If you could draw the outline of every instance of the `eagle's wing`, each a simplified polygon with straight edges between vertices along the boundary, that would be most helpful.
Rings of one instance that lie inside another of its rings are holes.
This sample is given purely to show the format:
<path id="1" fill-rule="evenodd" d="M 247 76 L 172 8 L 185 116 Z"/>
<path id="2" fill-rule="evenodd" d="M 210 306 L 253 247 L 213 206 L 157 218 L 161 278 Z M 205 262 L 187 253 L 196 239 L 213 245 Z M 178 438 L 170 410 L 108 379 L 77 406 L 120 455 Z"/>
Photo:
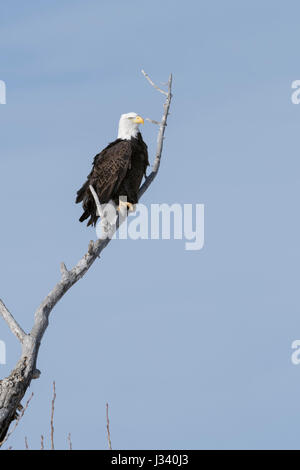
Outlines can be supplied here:
<path id="1" fill-rule="evenodd" d="M 118 189 L 126 174 L 131 165 L 131 153 L 132 155 L 131 145 L 129 141 L 120 140 L 111 144 L 100 153 L 95 156 L 92 170 L 83 186 L 77 193 L 76 203 L 83 202 L 83 206 L 84 212 L 79 220 L 82 221 L 90 217 L 88 224 L 95 224 L 98 218 L 94 199 L 88 186 L 92 185 L 97 193 L 100 203 L 105 204 L 112 198 Z"/>

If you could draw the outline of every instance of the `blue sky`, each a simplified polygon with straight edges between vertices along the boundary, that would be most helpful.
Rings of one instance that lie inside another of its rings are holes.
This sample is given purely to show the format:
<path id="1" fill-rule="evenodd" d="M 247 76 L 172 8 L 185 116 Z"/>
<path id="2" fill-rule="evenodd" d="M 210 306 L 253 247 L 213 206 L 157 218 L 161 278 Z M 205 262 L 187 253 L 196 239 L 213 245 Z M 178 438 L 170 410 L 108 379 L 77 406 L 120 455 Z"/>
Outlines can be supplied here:
<path id="1" fill-rule="evenodd" d="M 183 241 L 113 241 L 87 275 L 62 300 L 54 310 L 41 348 L 38 366 L 43 375 L 29 389 L 35 393 L 30 408 L 9 442 L 16 449 L 23 449 L 25 434 L 32 448 L 38 448 L 41 433 L 49 446 L 51 381 L 56 380 L 57 390 L 55 436 L 56 448 L 67 448 L 67 432 L 71 432 L 74 449 L 107 448 L 105 424 L 105 402 L 110 404 L 111 436 L 114 449 L 198 449 L 299 448 L 300 389 L 300 368 L 291 363 L 291 342 L 300 338 L 299 301 L 299 135 L 300 107 L 291 103 L 291 82 L 300 78 L 298 54 L 300 5 L 295 1 L 184 1 L 35 1 L 25 2 L 14 0 L 1 4 L 0 78 L 7 84 L 7 105 L 0 105 L 0 177 L 1 243 L 0 296 L 26 330 L 32 327 L 34 310 L 59 278 L 59 262 L 74 266 L 96 234 L 79 223 L 80 208 L 74 204 L 75 194 L 90 170 L 93 156 L 116 136 L 119 114 L 131 111 L 160 120 L 163 98 L 150 87 L 139 71 L 143 68 L 158 82 L 166 81 L 170 72 L 174 73 L 174 95 L 160 174 L 143 199 L 143 203 L 205 203 L 205 246 L 200 252 L 185 252 Z M 19 357 L 19 345 L 1 320 L 0 337 L 7 344 L 7 366 L 0 365 L 0 377 L 7 376 Z M 142 130 L 153 162 L 157 128 L 147 122 Z"/>

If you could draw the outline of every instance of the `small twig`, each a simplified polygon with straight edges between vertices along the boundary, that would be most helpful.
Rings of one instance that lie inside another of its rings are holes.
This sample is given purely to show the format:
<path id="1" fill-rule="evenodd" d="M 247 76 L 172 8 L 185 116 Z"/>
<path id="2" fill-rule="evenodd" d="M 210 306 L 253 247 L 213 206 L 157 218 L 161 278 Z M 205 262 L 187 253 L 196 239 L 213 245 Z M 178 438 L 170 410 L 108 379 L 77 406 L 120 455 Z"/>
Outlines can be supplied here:
<path id="1" fill-rule="evenodd" d="M 69 433 L 68 436 L 69 450 L 72 450 L 72 444 L 71 437 L 71 433 Z"/>
<path id="2" fill-rule="evenodd" d="M 155 120 L 149 119 L 151 118 L 146 118 L 146 120 L 156 125 L 161 125 L 161 122 Z"/>
<path id="3" fill-rule="evenodd" d="M 64 262 L 61 262 L 60 267 L 60 269 L 62 276 L 63 279 L 67 278 L 69 276 L 69 272 Z"/>
<path id="4" fill-rule="evenodd" d="M 53 383 L 53 395 L 51 411 L 51 450 L 54 450 L 54 415 L 55 407 L 56 393 L 55 380 Z"/>
<path id="5" fill-rule="evenodd" d="M 110 426 L 109 415 L 108 411 L 109 407 L 108 403 L 106 403 L 106 413 L 107 429 L 107 434 L 109 449 L 112 450 L 112 447 L 110 433 Z"/>
<path id="6" fill-rule="evenodd" d="M 152 80 L 147 73 L 143 70 L 142 71 L 143 75 L 144 75 L 151 85 L 155 88 L 160 92 L 166 96 L 168 96 L 168 93 L 157 86 Z"/>
<path id="7" fill-rule="evenodd" d="M 28 439 L 27 441 L 27 436 L 25 436 L 25 446 L 26 450 L 29 450 Z"/>
<path id="8" fill-rule="evenodd" d="M 41 435 L 41 450 L 44 450 L 44 437 L 45 436 Z"/>
<path id="9" fill-rule="evenodd" d="M 15 424 L 13 428 L 6 436 L 2 442 L 0 442 L 0 447 L 4 444 L 15 430 L 23 416 L 28 407 L 31 400 L 34 395 L 34 393 L 33 392 L 27 401 L 25 407 L 23 407 L 21 413 L 17 416 Z"/>

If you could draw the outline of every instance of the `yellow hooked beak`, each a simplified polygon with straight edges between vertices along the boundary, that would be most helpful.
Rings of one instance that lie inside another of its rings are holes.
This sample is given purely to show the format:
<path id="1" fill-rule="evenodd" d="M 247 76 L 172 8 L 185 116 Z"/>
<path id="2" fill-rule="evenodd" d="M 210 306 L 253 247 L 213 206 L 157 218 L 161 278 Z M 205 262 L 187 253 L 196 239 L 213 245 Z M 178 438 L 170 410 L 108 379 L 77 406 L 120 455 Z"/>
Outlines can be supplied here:
<path id="1" fill-rule="evenodd" d="M 144 119 L 140 116 L 139 115 L 135 117 L 133 121 L 135 123 L 140 124 L 144 124 Z"/>

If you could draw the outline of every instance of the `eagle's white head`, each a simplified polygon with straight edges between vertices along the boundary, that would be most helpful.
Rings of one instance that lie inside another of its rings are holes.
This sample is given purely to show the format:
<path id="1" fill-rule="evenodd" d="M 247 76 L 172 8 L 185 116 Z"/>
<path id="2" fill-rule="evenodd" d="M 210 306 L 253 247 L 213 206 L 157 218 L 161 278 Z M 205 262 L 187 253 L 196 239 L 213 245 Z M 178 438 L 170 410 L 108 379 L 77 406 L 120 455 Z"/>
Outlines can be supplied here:
<path id="1" fill-rule="evenodd" d="M 139 124 L 143 124 L 144 123 L 144 119 L 140 116 L 133 112 L 131 112 L 126 114 L 122 114 L 119 123 L 118 134 L 118 138 L 121 139 L 125 140 L 129 140 L 133 137 L 136 137 L 139 131 L 138 126 L 139 128 Z"/>

